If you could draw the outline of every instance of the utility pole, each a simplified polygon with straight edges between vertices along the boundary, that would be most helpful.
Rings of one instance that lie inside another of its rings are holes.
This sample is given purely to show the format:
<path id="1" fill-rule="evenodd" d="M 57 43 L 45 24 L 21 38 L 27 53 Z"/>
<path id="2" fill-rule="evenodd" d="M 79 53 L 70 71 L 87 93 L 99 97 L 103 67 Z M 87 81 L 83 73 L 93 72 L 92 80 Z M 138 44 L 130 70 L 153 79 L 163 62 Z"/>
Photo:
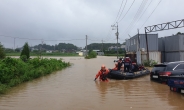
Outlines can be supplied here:
<path id="1" fill-rule="evenodd" d="M 116 22 L 117 24 L 116 26 L 115 24 L 110 27 L 115 27 L 117 30 L 117 32 L 115 33 L 117 41 L 117 60 L 118 58 L 118 41 L 119 37 L 117 36 L 119 36 L 118 27 L 118 22 Z M 113 28 L 112 30 L 114 30 Z"/>
<path id="2" fill-rule="evenodd" d="M 139 33 L 139 29 L 137 29 L 138 31 L 138 50 L 140 50 L 140 42 Z"/>
<path id="3" fill-rule="evenodd" d="M 15 37 L 14 39 L 14 52 L 15 50 Z"/>
<path id="4" fill-rule="evenodd" d="M 129 41 L 128 52 L 130 51 L 131 41 L 131 37 L 128 33 L 129 39 L 130 37 Z"/>
<path id="5" fill-rule="evenodd" d="M 42 48 L 43 44 L 43 40 L 41 40 L 42 43 L 40 47 L 40 59 L 41 57 Z"/>
<path id="6" fill-rule="evenodd" d="M 148 42 L 147 37 L 146 26 L 145 28 L 145 35 L 146 41 L 147 53 L 147 61 L 149 61 L 149 55 Z"/>
<path id="7" fill-rule="evenodd" d="M 103 39 L 102 41 L 102 53 L 103 51 Z"/>
<path id="8" fill-rule="evenodd" d="M 87 34 L 86 36 L 86 57 L 88 53 L 87 50 Z"/>

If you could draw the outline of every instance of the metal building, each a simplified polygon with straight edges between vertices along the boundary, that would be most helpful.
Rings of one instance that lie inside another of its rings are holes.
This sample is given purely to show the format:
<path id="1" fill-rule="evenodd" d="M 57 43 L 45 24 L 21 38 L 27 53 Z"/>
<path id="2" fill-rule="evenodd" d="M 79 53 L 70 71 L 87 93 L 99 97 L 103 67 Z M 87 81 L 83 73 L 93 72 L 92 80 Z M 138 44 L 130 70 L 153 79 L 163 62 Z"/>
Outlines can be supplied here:
<path id="1" fill-rule="evenodd" d="M 160 50 L 162 54 L 161 55 L 162 62 L 166 62 L 179 61 L 184 61 L 184 35 L 172 35 L 174 36 L 170 36 L 159 38 L 159 52 Z"/>
<path id="2" fill-rule="evenodd" d="M 144 50 L 146 51 L 147 47 L 146 49 L 146 41 L 145 34 L 139 34 L 139 40 L 138 38 L 138 34 L 134 36 L 129 39 L 126 40 L 126 51 L 129 52 L 135 52 L 140 49 L 145 49 Z M 148 36 L 148 47 L 149 51 L 158 51 L 158 34 L 150 34 L 146 35 Z M 140 48 L 139 47 L 139 41 L 140 43 Z"/>
<path id="3" fill-rule="evenodd" d="M 129 55 L 131 54 L 135 54 L 136 58 L 133 59 L 136 59 L 138 64 L 142 64 L 145 59 L 146 61 L 146 53 L 147 55 L 146 50 L 147 52 L 146 41 L 145 34 L 139 34 L 139 38 L 138 35 L 138 34 L 134 36 L 129 39 L 126 40 L 126 51 Z M 154 60 L 158 62 L 159 64 L 161 61 L 161 53 L 157 51 L 159 50 L 158 47 L 158 34 L 147 34 L 148 40 L 148 45 L 149 53 L 150 55 L 149 60 Z"/>

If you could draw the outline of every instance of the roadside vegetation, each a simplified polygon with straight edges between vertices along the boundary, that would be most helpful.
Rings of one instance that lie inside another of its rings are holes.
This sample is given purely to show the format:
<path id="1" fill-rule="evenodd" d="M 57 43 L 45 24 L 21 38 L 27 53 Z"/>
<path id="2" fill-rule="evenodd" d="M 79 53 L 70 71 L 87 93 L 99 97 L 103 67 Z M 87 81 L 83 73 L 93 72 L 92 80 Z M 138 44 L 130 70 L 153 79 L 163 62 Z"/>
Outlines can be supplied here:
<path id="1" fill-rule="evenodd" d="M 104 55 L 107 56 L 117 56 L 117 51 L 115 50 L 111 50 L 109 51 L 104 51 Z M 118 51 L 118 55 L 121 56 L 125 56 L 126 53 L 125 50 L 123 50 L 119 49 Z"/>
<path id="2" fill-rule="evenodd" d="M 157 64 L 159 63 L 153 60 L 145 60 L 143 63 L 144 66 L 148 67 L 152 67 Z"/>
<path id="3" fill-rule="evenodd" d="M 60 70 L 69 66 L 70 66 L 70 63 L 68 63 L 61 60 L 63 59 L 56 60 L 58 59 L 44 59 L 37 57 L 39 58 L 30 59 L 28 55 L 29 55 L 29 51 L 27 51 L 28 44 L 26 43 L 22 52 L 20 58 L 17 59 L 8 57 L 2 58 L 0 61 L 0 94 L 1 94 L 5 93 L 8 89 L 24 82 L 32 80 L 39 77 L 44 76 L 58 70 Z M 0 51 L 1 49 L 3 47 L 0 47 Z M 0 54 L 2 54 L 1 52 Z"/>
<path id="4" fill-rule="evenodd" d="M 97 53 L 91 50 L 90 49 L 89 54 L 84 58 L 87 59 L 96 58 L 97 57 Z"/>

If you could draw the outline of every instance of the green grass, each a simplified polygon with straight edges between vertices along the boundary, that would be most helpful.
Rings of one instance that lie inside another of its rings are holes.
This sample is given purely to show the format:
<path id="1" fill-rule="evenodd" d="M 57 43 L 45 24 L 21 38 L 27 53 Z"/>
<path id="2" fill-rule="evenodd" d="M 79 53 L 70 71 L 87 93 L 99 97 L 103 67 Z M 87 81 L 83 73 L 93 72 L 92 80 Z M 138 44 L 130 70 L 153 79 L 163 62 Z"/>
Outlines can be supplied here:
<path id="1" fill-rule="evenodd" d="M 61 60 L 53 59 L 42 59 L 38 58 L 30 59 L 25 62 L 20 59 L 11 58 L 9 57 L 4 58 L 6 59 L 0 60 L 0 94 L 6 93 L 6 91 L 10 89 L 10 88 L 27 81 L 29 81 L 42 76 L 52 73 L 52 72 L 60 70 L 69 66 L 70 66 L 70 63 L 65 62 L 60 59 Z"/>
<path id="2" fill-rule="evenodd" d="M 117 54 L 106 54 L 103 56 L 117 56 Z M 126 56 L 123 54 L 118 54 L 118 56 Z"/>

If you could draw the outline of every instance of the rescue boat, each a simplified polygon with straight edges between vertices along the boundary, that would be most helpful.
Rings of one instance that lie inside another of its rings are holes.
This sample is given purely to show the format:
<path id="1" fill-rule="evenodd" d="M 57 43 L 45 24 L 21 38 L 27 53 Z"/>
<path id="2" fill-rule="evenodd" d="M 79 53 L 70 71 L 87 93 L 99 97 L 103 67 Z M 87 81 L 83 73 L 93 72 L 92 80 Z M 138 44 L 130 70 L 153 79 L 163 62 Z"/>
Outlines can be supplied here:
<path id="1" fill-rule="evenodd" d="M 150 71 L 147 69 L 142 70 L 138 71 L 130 72 L 125 72 L 121 70 L 115 70 L 109 69 L 110 72 L 109 73 L 107 76 L 108 78 L 113 79 L 121 80 L 126 79 L 131 79 L 136 78 L 150 74 Z"/>

